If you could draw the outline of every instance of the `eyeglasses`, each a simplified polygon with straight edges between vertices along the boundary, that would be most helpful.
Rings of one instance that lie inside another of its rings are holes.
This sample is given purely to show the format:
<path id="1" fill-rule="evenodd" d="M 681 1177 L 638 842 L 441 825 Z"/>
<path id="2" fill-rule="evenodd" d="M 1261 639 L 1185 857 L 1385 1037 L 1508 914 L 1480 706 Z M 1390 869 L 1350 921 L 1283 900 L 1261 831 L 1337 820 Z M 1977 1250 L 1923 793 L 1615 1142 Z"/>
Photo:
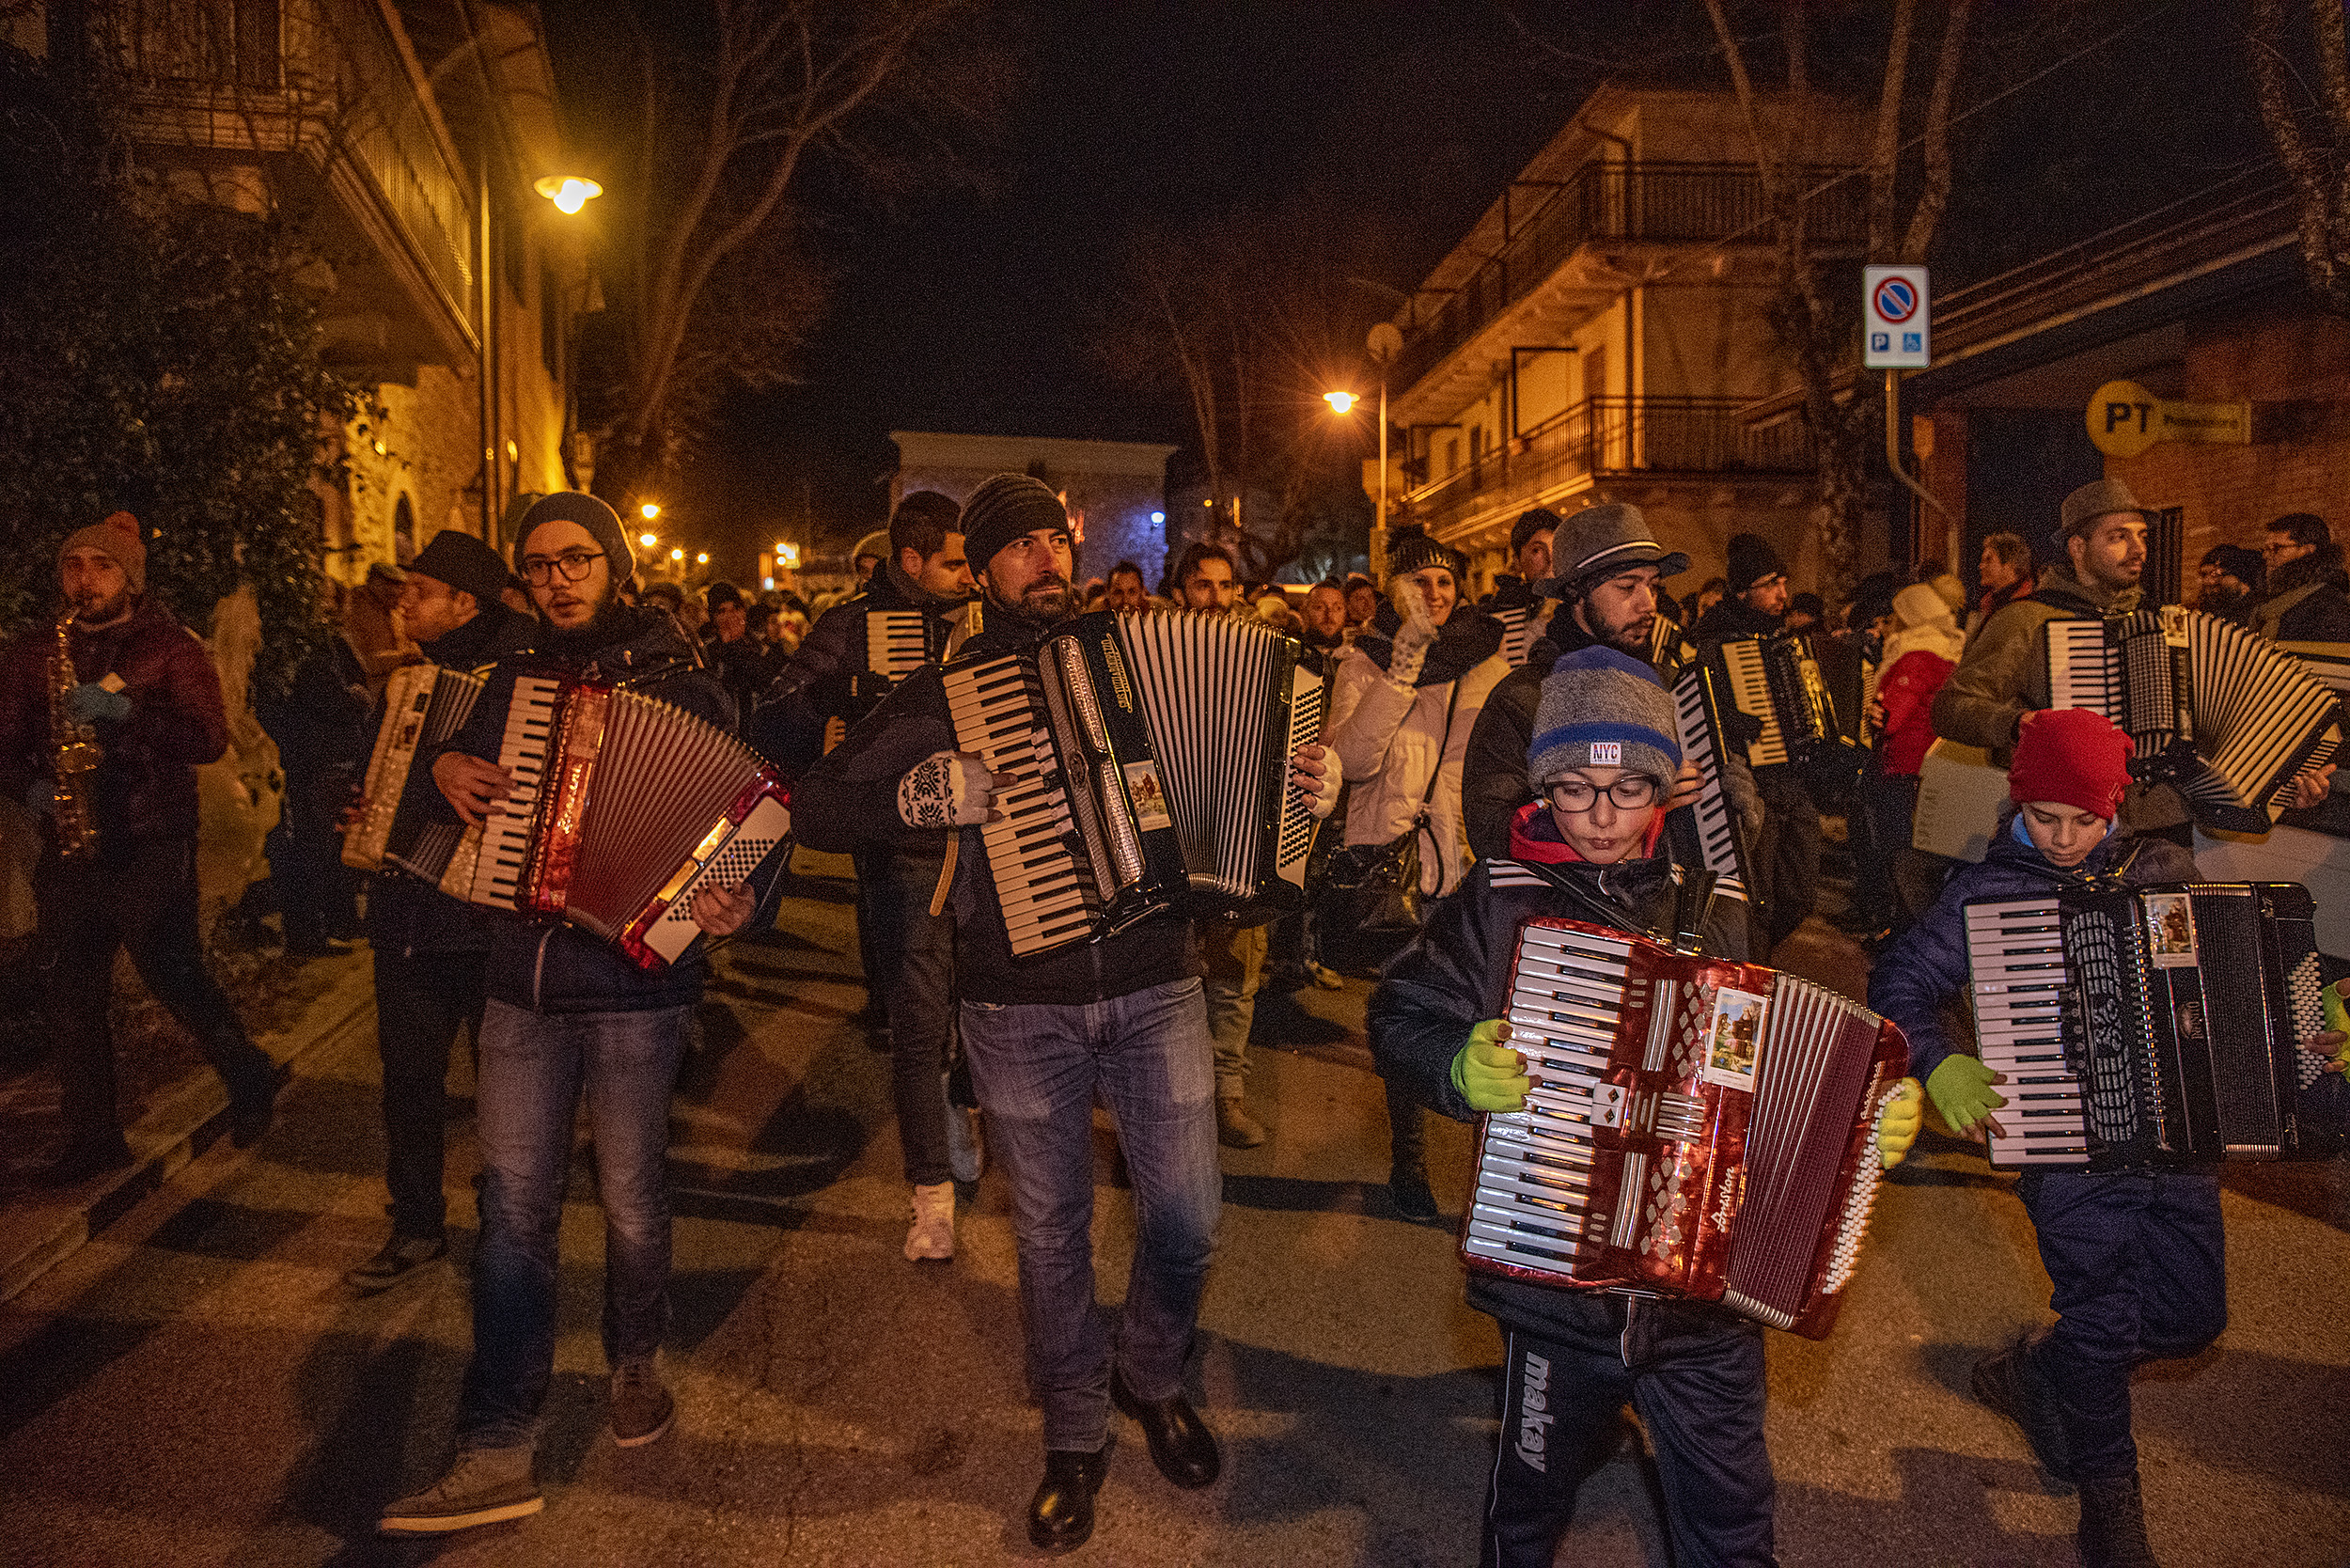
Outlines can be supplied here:
<path id="1" fill-rule="evenodd" d="M 2287 551 L 2298 548 L 2297 544 L 2289 541 L 2271 541 L 2264 544 L 2261 553 L 2265 557 L 2271 557 L 2282 554 Z"/>
<path id="2" fill-rule="evenodd" d="M 1582 814 L 1594 806 L 1603 789 L 1582 778 L 1568 778 L 1547 782 L 1546 791 L 1551 803 L 1559 809 L 1571 814 Z M 1657 794 L 1656 781 L 1643 775 L 1627 775 L 1606 786 L 1604 792 L 1617 808 L 1627 809 L 1636 809 L 1654 804 Z"/>
<path id="3" fill-rule="evenodd" d="M 525 557 L 523 563 L 523 572 L 527 582 L 534 586 L 548 586 L 558 569 L 563 581 L 573 583 L 584 581 L 589 574 L 592 563 L 605 557 L 603 552 L 571 551 L 552 558 Z"/>

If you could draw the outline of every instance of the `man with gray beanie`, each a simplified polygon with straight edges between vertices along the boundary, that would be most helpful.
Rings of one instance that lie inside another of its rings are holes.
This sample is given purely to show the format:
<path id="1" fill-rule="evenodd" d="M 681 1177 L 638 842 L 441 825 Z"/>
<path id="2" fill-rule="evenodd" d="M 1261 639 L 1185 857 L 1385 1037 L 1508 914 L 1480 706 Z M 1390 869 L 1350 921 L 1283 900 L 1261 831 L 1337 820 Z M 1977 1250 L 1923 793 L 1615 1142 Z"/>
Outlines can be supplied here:
<path id="1" fill-rule="evenodd" d="M 1682 763 L 1673 700 L 1644 661 L 1603 644 L 1566 653 L 1542 684 L 1534 730 L 1518 770 L 1540 793 L 1512 815 L 1506 856 L 1480 858 L 1456 894 L 1436 906 L 1420 936 L 1389 965 L 1368 1008 L 1369 1041 L 1381 1074 L 1430 1107 L 1462 1121 L 1522 1109 L 1531 1082 L 1507 1023 L 1518 931 L 1530 918 L 1558 916 L 1646 936 L 1672 933 L 1680 923 L 1673 857 L 1661 850 L 1666 795 Z M 1549 1568 L 1596 1445 L 1612 1441 L 1627 1400 L 1637 1409 L 1655 1451 L 1667 1529 L 1678 1561 L 1757 1568 L 1774 1562 L 1774 1479 L 1764 1437 L 1764 1344 L 1762 1327 L 1716 1304 L 1682 1298 L 1654 1299 L 1479 1273 L 1467 1277 L 1468 1303 L 1496 1318 L 1506 1342 L 1500 1439 L 1481 1510 L 1480 1562 L 1491 1568 Z M 1747 957 L 1747 925 L 1736 902 L 1717 897 L 1697 921 L 1708 955 L 1738 963 Z M 1885 1166 L 1898 1162 L 1916 1136 L 1921 1092 L 1913 1079 L 1881 1116 L 1875 1145 Z"/>
<path id="2" fill-rule="evenodd" d="M 146 551 L 139 519 L 119 511 L 67 536 L 57 554 L 58 615 L 0 650 L 0 785 L 31 809 L 42 839 L 31 880 L 43 964 L 38 978 L 61 1088 L 69 1143 L 37 1179 L 46 1185 L 70 1185 L 133 1162 L 118 1119 L 114 1043 L 107 1017 L 117 953 L 126 949 L 146 986 L 192 1037 L 229 1090 L 231 1140 L 241 1149 L 261 1137 L 271 1121 L 278 1077 L 269 1057 L 251 1043 L 233 1007 L 205 966 L 198 923 L 196 768 L 221 758 L 229 740 L 219 680 L 203 644 L 146 589 Z M 63 842 L 58 824 L 58 748 L 52 735 L 53 668 L 64 641 L 65 708 L 100 749 L 95 767 L 79 774 L 96 843 Z"/>
<path id="3" fill-rule="evenodd" d="M 1042 1407 L 1046 1468 L 1026 1514 L 1031 1543 L 1051 1553 L 1074 1549 L 1092 1533 L 1095 1495 L 1107 1474 L 1112 1405 L 1139 1422 L 1155 1466 L 1176 1486 L 1207 1487 L 1221 1470 L 1217 1443 L 1183 1393 L 1183 1373 L 1221 1208 L 1211 1044 L 1185 919 L 1162 914 L 1095 940 L 1015 959 L 982 827 L 995 815 L 995 777 L 976 756 L 960 748 L 944 682 L 932 666 L 901 682 L 877 711 L 800 780 L 792 805 L 798 841 L 836 854 L 874 842 L 952 852 L 944 902 L 953 916 L 961 1035 L 996 1160 L 1011 1188 L 1028 1385 Z M 1026 475 L 1001 474 L 980 483 L 962 511 L 964 541 L 985 599 L 985 628 L 964 646 L 968 656 L 1026 653 L 1072 613 L 1073 529 L 1054 491 Z M 1089 1229 L 1093 1197 L 1092 1110 L 1098 1098 L 1116 1117 L 1140 1220 L 1129 1281 L 1115 1322 L 1098 1302 Z M 1337 782 L 1316 746 L 1292 759 L 1292 777 L 1325 814 Z"/>
<path id="4" fill-rule="evenodd" d="M 697 948 L 664 968 L 647 971 L 608 945 L 573 927 L 499 918 L 491 932 L 475 1102 L 481 1157 L 480 1238 L 472 1262 L 473 1352 L 460 1393 L 456 1458 L 436 1484 L 384 1508 L 378 1529 L 391 1537 L 443 1534 L 536 1513 L 544 1504 L 534 1472 L 536 1427 L 554 1372 L 559 1228 L 577 1111 L 584 1092 L 594 1129 L 596 1185 L 605 1225 L 603 1352 L 611 1370 L 608 1421 L 619 1447 L 648 1445 L 668 1432 L 676 1408 L 657 1364 L 668 1320 L 671 1227 L 666 1187 L 668 1108 L 689 1013 L 701 994 L 706 963 Z M 561 492 L 534 502 L 518 525 L 512 556 L 544 620 L 534 651 L 592 678 L 619 682 L 728 730 L 733 706 L 664 613 L 621 603 L 619 591 L 634 576 L 626 538 L 612 509 L 587 493 Z M 522 659 L 501 658 L 463 729 L 430 759 L 430 776 L 461 821 L 478 823 L 513 787 L 497 759 Z M 704 934 L 728 935 L 750 923 L 757 901 L 747 886 L 704 892 L 692 913 Z"/>

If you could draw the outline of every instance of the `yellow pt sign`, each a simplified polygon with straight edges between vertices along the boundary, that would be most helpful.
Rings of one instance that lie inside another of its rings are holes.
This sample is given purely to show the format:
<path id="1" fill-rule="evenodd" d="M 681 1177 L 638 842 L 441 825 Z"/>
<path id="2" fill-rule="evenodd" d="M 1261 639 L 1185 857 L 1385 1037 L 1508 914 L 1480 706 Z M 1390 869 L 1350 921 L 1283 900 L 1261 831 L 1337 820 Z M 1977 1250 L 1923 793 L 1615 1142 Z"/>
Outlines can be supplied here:
<path id="1" fill-rule="evenodd" d="M 2084 413 L 2090 440 L 2101 452 L 2113 456 L 2135 456 L 2160 441 L 2237 445 L 2250 444 L 2251 408 L 2250 403 L 2197 403 L 2159 400 L 2135 381 L 2113 381 L 2101 385 L 2092 397 Z"/>

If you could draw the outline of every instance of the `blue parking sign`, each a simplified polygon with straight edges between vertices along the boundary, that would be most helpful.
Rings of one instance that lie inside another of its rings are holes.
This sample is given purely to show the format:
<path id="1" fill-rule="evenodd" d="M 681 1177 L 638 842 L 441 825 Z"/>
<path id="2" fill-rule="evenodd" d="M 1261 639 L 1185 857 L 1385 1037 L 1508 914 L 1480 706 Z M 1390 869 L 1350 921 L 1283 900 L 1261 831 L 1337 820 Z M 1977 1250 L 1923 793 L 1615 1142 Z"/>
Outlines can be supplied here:
<path id="1" fill-rule="evenodd" d="M 1890 351 L 1890 336 L 1887 333 L 1879 332 L 1871 334 L 1871 350 L 1881 353 Z"/>

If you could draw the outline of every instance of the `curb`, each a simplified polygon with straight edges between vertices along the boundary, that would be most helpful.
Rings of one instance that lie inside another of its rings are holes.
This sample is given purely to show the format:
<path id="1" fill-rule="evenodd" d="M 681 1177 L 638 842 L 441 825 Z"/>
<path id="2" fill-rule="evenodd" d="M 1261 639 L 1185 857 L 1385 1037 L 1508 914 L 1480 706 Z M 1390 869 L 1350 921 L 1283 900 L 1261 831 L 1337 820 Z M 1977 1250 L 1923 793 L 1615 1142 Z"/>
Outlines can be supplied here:
<path id="1" fill-rule="evenodd" d="M 99 1182 L 65 1194 L 55 1202 L 22 1201 L 0 1211 L 0 1303 L 7 1302 L 129 1212 L 220 1139 L 228 1128 L 228 1102 L 226 1087 L 209 1069 L 196 1073 L 161 1097 L 125 1134 L 134 1152 L 134 1164 Z M 339 1044 L 374 1022 L 371 987 L 339 983 L 311 1005 L 293 1027 L 255 1039 L 283 1071 L 321 1049 Z"/>

